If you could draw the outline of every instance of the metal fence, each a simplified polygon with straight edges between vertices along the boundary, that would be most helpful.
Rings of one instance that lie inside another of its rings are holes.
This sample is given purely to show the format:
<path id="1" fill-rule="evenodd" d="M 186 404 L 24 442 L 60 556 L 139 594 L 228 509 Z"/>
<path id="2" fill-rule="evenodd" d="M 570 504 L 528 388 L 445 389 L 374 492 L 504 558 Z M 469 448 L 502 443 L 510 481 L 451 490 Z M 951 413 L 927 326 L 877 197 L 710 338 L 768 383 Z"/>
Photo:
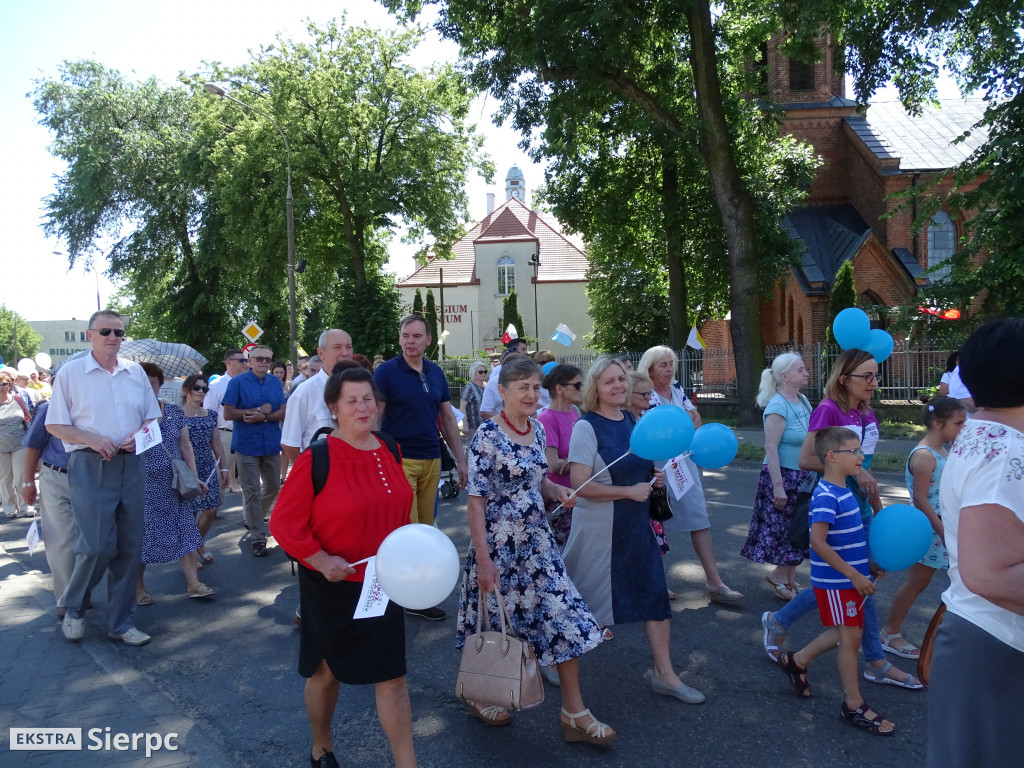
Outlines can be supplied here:
<path id="1" fill-rule="evenodd" d="M 908 346 L 905 340 L 897 338 L 892 355 L 879 366 L 882 380 L 878 397 L 883 401 L 897 403 L 918 402 L 921 391 L 938 384 L 952 350 L 939 348 L 924 343 Z M 677 352 L 679 379 L 689 394 L 699 402 L 734 403 L 738 400 L 735 365 L 731 349 L 697 350 L 686 348 Z M 818 343 L 802 346 L 769 346 L 764 349 L 765 367 L 777 356 L 785 352 L 800 354 L 811 375 L 808 386 L 803 391 L 813 403 L 823 399 L 823 388 L 833 363 L 842 351 L 838 346 Z M 447 377 L 453 400 L 457 403 L 459 394 L 468 379 L 468 371 L 474 360 L 446 360 L 440 363 Z M 592 354 L 561 355 L 558 360 L 575 366 L 585 374 L 598 355 Z M 641 353 L 624 353 L 637 365 Z"/>

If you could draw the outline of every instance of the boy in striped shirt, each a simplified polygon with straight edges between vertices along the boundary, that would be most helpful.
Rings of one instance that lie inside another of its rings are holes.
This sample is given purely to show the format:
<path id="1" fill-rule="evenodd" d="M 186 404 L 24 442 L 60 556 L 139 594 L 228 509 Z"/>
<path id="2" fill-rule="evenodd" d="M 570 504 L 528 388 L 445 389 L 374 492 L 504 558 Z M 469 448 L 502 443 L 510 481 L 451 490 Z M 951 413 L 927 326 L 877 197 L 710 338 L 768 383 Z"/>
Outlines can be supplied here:
<path id="1" fill-rule="evenodd" d="M 864 457 L 857 434 L 844 427 L 830 427 L 817 431 L 814 440 L 815 453 L 824 466 L 824 474 L 812 496 L 809 513 L 811 549 L 811 579 L 825 631 L 800 651 L 780 653 L 778 662 L 800 697 L 808 697 L 807 666 L 813 659 L 838 645 L 837 664 L 844 693 L 840 714 L 850 724 L 878 735 L 892 735 L 896 726 L 871 710 L 859 692 L 858 659 L 863 623 L 863 603 L 866 596 L 875 592 L 875 586 L 870 577 L 869 554 L 858 502 L 845 484 L 848 476 L 858 474 Z"/>

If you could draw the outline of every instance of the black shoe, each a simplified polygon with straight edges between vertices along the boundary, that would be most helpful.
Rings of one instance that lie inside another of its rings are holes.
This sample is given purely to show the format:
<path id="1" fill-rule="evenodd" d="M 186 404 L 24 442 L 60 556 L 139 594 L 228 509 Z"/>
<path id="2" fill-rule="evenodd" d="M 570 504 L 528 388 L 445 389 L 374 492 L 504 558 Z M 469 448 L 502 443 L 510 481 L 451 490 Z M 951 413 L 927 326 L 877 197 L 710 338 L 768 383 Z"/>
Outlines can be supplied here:
<path id="1" fill-rule="evenodd" d="M 312 768 L 340 768 L 340 767 L 332 752 L 326 750 L 319 759 L 310 758 Z"/>
<path id="2" fill-rule="evenodd" d="M 252 552 L 253 556 L 258 558 L 262 557 L 266 557 L 269 553 L 265 542 L 259 541 L 252 543 Z"/>
<path id="3" fill-rule="evenodd" d="M 443 610 L 437 607 L 431 607 L 423 609 L 406 609 L 406 613 L 411 615 L 418 616 L 425 619 L 433 621 L 439 621 L 447 618 L 447 613 Z"/>

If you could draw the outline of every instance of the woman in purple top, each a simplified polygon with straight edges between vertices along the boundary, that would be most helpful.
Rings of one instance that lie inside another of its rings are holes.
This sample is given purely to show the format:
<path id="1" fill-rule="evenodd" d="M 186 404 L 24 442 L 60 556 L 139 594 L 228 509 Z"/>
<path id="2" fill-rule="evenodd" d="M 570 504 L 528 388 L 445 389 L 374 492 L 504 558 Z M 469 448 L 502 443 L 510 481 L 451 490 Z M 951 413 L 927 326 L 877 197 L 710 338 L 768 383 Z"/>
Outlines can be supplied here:
<path id="1" fill-rule="evenodd" d="M 562 364 L 553 368 L 544 379 L 542 385 L 549 393 L 551 400 L 550 404 L 537 418 L 545 428 L 546 440 L 545 452 L 548 465 L 548 479 L 559 485 L 570 488 L 568 455 L 571 435 L 573 427 L 580 416 L 579 404 L 581 400 L 582 383 L 580 370 L 574 366 Z M 559 547 L 563 547 L 568 537 L 571 526 L 572 510 L 563 508 L 553 517 L 549 515 L 549 522 Z"/>
<path id="2" fill-rule="evenodd" d="M 858 474 L 847 477 L 847 485 L 853 492 L 861 507 L 862 521 L 867 535 L 873 512 L 881 508 L 877 480 L 867 471 L 879 440 L 878 422 L 870 405 L 871 396 L 881 382 L 878 372 L 878 365 L 871 354 L 863 350 L 849 349 L 842 353 L 835 362 L 824 390 L 826 397 L 811 414 L 807 433 L 799 458 L 801 470 L 820 473 L 824 471 L 823 464 L 814 453 L 814 437 L 818 430 L 834 426 L 847 428 L 857 434 L 865 456 Z M 865 599 L 862 647 L 867 665 L 862 676 L 868 681 L 913 689 L 924 688 L 915 676 L 902 671 L 887 660 L 882 647 L 874 597 L 870 595 Z M 775 613 L 765 612 L 762 616 L 763 646 L 770 659 L 775 659 L 787 631 L 800 616 L 815 609 L 813 590 L 802 590 L 781 610 Z"/>

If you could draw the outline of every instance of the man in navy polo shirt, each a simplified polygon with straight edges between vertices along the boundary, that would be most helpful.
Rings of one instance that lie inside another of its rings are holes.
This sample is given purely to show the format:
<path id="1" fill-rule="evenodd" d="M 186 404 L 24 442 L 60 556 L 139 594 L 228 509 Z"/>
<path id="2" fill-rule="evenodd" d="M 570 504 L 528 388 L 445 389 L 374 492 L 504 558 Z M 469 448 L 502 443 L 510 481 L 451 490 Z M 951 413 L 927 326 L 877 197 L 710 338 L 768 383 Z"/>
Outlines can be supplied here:
<path id="1" fill-rule="evenodd" d="M 267 532 L 266 520 L 280 488 L 281 423 L 285 414 L 285 398 L 280 380 L 268 373 L 273 359 L 271 350 L 266 347 L 250 348 L 250 370 L 232 378 L 222 400 L 225 420 L 234 422 L 232 433 L 232 451 L 236 456 L 238 474 L 243 493 L 245 522 L 251 533 L 253 557 L 263 557 L 268 554 L 266 546 Z"/>
<path id="2" fill-rule="evenodd" d="M 456 455 L 460 487 L 466 487 L 468 476 L 467 462 L 462 446 L 456 417 L 451 407 L 450 394 L 444 374 L 439 366 L 423 357 L 432 339 L 423 317 L 410 314 L 400 322 L 400 345 L 403 353 L 380 365 L 374 373 L 374 379 L 386 402 L 382 430 L 396 439 L 402 451 L 403 468 L 414 493 L 411 522 L 432 525 L 434 521 L 434 510 L 440 476 L 440 452 L 438 425 Z M 414 612 L 426 618 L 437 620 L 445 618 L 446 613 L 437 607 Z"/>

